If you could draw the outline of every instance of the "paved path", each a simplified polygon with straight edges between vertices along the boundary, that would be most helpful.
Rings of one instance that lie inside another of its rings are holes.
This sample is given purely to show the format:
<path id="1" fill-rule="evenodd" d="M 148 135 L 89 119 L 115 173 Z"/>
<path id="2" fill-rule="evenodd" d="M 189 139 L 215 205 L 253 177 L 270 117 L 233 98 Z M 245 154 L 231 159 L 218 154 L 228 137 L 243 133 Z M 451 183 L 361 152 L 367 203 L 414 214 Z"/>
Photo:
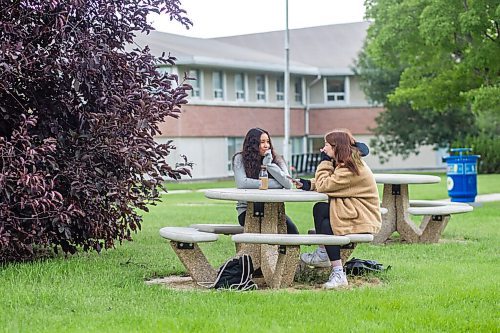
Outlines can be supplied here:
<path id="1" fill-rule="evenodd" d="M 477 195 L 475 199 L 475 203 L 480 203 L 489 202 L 500 201 L 500 193 L 490 193 L 492 194 L 487 194 Z M 447 199 L 438 200 L 441 201 L 450 201 L 450 198 L 445 198 Z"/>
<path id="2" fill-rule="evenodd" d="M 476 197 L 476 201 L 479 202 L 487 202 L 500 201 L 500 193 L 492 193 L 494 194 L 489 194 L 479 195 Z"/>

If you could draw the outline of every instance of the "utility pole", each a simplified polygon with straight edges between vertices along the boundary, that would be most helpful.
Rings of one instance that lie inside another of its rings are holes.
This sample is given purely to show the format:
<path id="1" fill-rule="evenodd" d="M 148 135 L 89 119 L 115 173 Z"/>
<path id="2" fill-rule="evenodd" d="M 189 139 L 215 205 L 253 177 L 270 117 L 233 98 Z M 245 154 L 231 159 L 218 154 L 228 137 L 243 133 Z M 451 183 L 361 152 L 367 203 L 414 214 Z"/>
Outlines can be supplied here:
<path id="1" fill-rule="evenodd" d="M 284 113 L 284 131 L 283 154 L 284 158 L 289 168 L 291 167 L 290 137 L 290 84 L 289 61 L 289 39 L 288 16 L 288 0 L 285 0 L 285 16 L 286 20 L 285 39 L 285 62 L 284 85 L 284 98 L 285 102 Z"/>

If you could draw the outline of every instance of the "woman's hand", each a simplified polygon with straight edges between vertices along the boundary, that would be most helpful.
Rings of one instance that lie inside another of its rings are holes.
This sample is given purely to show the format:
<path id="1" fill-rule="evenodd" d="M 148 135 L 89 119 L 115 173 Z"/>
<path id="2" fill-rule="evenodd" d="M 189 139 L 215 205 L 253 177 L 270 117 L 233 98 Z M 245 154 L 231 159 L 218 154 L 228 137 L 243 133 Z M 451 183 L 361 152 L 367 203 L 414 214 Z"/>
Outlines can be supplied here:
<path id="1" fill-rule="evenodd" d="M 300 188 L 296 183 L 296 187 L 305 191 L 309 191 L 311 188 L 311 181 L 309 180 L 300 178 L 300 182 L 297 182 L 300 184 Z"/>
<path id="2" fill-rule="evenodd" d="M 273 159 L 271 150 L 267 150 L 265 154 L 263 159 L 262 164 L 267 166 L 267 165 L 271 164 Z"/>
<path id="3" fill-rule="evenodd" d="M 331 161 L 332 159 L 327 153 L 322 150 L 321 153 L 321 161 Z"/>
<path id="4" fill-rule="evenodd" d="M 303 184 L 299 181 L 301 180 L 295 179 L 287 175 L 286 177 L 294 184 L 297 189 L 301 189 L 303 186 Z"/>

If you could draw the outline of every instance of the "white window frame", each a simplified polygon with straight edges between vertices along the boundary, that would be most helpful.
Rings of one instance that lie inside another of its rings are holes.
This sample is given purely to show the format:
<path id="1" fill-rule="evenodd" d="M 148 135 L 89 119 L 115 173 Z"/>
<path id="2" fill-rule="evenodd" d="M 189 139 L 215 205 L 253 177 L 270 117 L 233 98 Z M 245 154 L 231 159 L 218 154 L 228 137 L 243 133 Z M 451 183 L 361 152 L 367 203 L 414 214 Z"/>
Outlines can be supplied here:
<path id="1" fill-rule="evenodd" d="M 212 74 L 212 87 L 213 95 L 212 95 L 214 100 L 224 100 L 225 98 L 225 84 L 224 73 L 221 71 L 213 71 Z M 215 88 L 215 77 L 216 73 L 218 76 L 220 73 L 220 87 Z"/>
<path id="2" fill-rule="evenodd" d="M 284 101 L 284 78 L 280 77 L 277 77 L 276 82 L 276 100 L 279 101 Z M 281 82 L 283 90 L 281 91 L 278 90 L 279 86 L 278 83 Z"/>
<path id="3" fill-rule="evenodd" d="M 304 92 L 304 79 L 301 77 L 296 77 L 294 80 L 294 101 L 299 103 L 302 104 L 303 104 Z M 300 95 L 298 94 L 296 89 L 297 87 L 297 80 L 300 80 Z M 300 96 L 300 97 L 298 100 L 297 97 Z"/>
<path id="4" fill-rule="evenodd" d="M 192 87 L 191 94 L 191 98 L 196 99 L 201 99 L 201 71 L 198 69 L 190 69 L 188 75 L 189 77 L 194 78 L 197 80 L 192 80 L 188 82 Z M 193 82 L 196 82 L 196 85 L 193 85 Z"/>
<path id="5" fill-rule="evenodd" d="M 342 79 L 341 77 L 326 77 L 324 81 L 325 101 L 325 103 L 344 104 L 348 103 L 347 97 L 348 99 L 348 90 L 349 80 L 347 76 L 343 77 L 344 92 L 328 92 L 328 80 L 334 80 L 341 81 Z M 328 98 L 333 97 L 332 101 Z"/>
<path id="6" fill-rule="evenodd" d="M 241 72 L 237 72 L 239 73 L 235 73 L 234 77 L 235 81 L 235 96 L 237 101 L 246 101 L 247 99 L 247 81 L 246 74 Z M 236 80 L 239 75 L 241 75 L 242 90 L 238 88 L 237 84 L 237 80 Z"/>
<path id="7" fill-rule="evenodd" d="M 255 78 L 256 86 L 256 98 L 257 102 L 266 102 L 267 100 L 267 78 L 265 74 L 258 74 L 260 75 L 256 75 L 256 80 Z M 260 77 L 262 77 L 264 86 L 264 90 L 259 90 L 258 79 Z"/>

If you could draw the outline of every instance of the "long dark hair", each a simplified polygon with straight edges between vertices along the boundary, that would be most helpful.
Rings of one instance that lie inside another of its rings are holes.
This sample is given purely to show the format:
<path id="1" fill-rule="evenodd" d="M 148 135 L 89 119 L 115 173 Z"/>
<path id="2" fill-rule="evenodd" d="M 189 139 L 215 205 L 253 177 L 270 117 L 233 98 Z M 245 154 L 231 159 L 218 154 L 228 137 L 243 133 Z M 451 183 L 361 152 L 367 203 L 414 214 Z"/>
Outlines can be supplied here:
<path id="1" fill-rule="evenodd" d="M 267 131 L 263 129 L 259 128 L 251 128 L 247 133 L 244 140 L 243 145 L 242 151 L 234 155 L 241 154 L 242 154 L 242 159 L 246 175 L 250 178 L 258 179 L 261 164 L 264 157 L 260 156 L 259 149 L 261 137 L 263 133 L 267 134 L 269 138 L 270 148 L 274 162 L 276 159 L 276 155 L 272 144 L 271 137 Z M 234 162 L 234 156 L 233 157 L 233 164 Z"/>
<path id="2" fill-rule="evenodd" d="M 362 164 L 359 150 L 355 146 L 355 140 L 349 130 L 343 129 L 336 129 L 325 135 L 325 141 L 329 143 L 334 149 L 334 158 L 337 164 L 343 164 L 347 168 L 354 174 L 359 175 L 359 168 Z"/>

